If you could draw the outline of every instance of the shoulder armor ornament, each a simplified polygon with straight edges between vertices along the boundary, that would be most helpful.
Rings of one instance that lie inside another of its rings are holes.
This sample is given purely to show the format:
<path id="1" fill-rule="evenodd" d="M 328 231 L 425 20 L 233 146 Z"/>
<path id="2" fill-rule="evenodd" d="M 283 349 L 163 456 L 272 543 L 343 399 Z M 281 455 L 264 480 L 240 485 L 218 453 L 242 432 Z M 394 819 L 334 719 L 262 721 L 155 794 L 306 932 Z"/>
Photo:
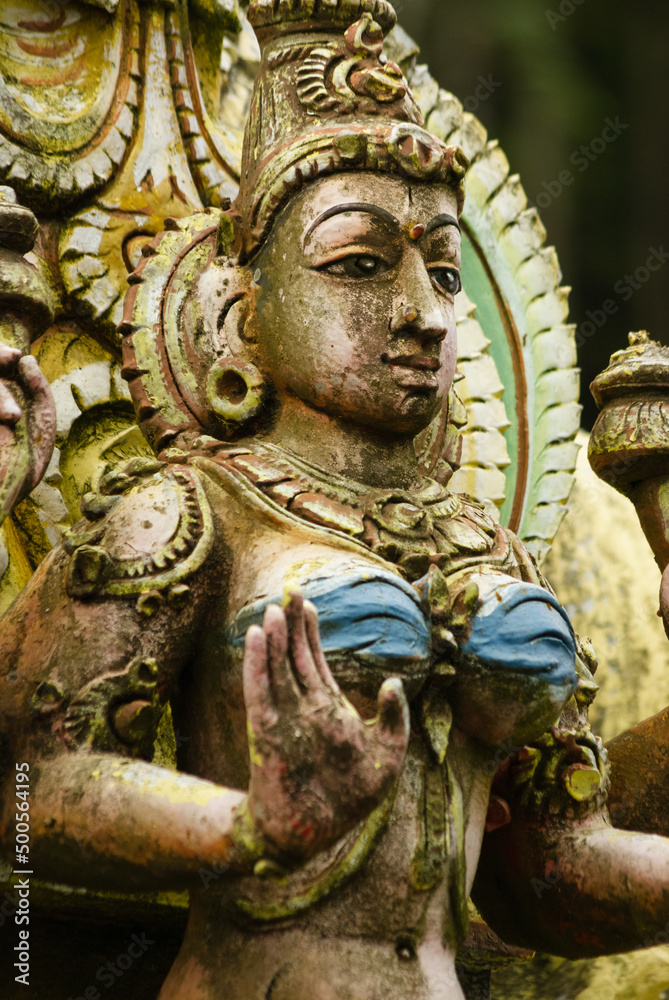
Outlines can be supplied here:
<path id="1" fill-rule="evenodd" d="M 88 493 L 82 500 L 83 519 L 69 531 L 64 544 L 71 557 L 67 575 L 67 589 L 70 597 L 137 597 L 137 610 L 148 615 L 156 611 L 165 598 L 172 607 L 180 608 L 188 601 L 189 589 L 185 583 L 203 564 L 212 547 L 213 531 L 210 507 L 195 470 L 187 467 L 166 467 L 164 463 L 148 459 L 135 459 L 121 470 L 112 472 L 101 481 L 99 493 Z"/>

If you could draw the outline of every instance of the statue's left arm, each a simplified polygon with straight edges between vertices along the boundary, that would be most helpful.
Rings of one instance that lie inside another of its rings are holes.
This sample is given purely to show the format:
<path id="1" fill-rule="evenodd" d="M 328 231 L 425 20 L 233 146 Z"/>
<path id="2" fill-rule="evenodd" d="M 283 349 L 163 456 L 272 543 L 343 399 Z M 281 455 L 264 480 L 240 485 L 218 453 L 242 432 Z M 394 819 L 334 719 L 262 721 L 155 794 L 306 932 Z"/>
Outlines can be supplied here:
<path id="1" fill-rule="evenodd" d="M 669 922 L 669 838 L 613 828 L 609 814 L 610 796 L 619 786 L 616 771 L 619 754 L 609 756 L 600 739 L 590 730 L 588 711 L 598 689 L 593 677 L 598 663 L 589 641 L 575 636 L 577 685 L 556 723 L 538 738 L 508 746 L 493 759 L 500 766 L 493 784 L 490 811 L 473 896 L 484 918 L 506 942 L 575 959 L 647 948 Z M 524 576 L 531 572 L 521 542 L 513 540 Z M 538 585 L 551 589 L 539 571 L 535 570 Z"/>
<path id="2" fill-rule="evenodd" d="M 609 814 L 611 769 L 606 748 L 590 728 L 586 714 L 596 691 L 589 669 L 578 656 L 579 685 L 555 726 L 507 759 L 499 769 L 492 790 L 491 808 L 473 895 L 485 919 L 507 942 L 573 959 L 630 951 L 650 946 L 655 936 L 669 925 L 669 838 L 613 828 Z M 585 640 L 579 641 L 579 651 L 588 661 L 593 653 Z"/>
<path id="3" fill-rule="evenodd" d="M 669 919 L 669 840 L 660 837 L 613 829 L 604 810 L 581 822 L 555 822 L 544 825 L 532 825 L 520 812 L 509 825 L 485 836 L 474 898 L 486 920 L 507 942 L 574 959 L 630 951 L 651 946 L 656 933 L 666 930 Z"/>
<path id="4" fill-rule="evenodd" d="M 590 388 L 600 413 L 589 439 L 588 456 L 594 473 L 633 503 L 641 526 L 662 574 L 659 614 L 669 636 L 669 452 L 667 432 L 667 389 L 669 373 L 669 350 L 642 331 L 629 334 L 629 347 L 613 354 L 608 368 L 593 381 Z M 611 765 L 610 815 L 616 827 L 669 836 L 669 819 L 666 806 L 669 793 L 669 709 L 665 709 L 613 739 L 607 746 Z"/>

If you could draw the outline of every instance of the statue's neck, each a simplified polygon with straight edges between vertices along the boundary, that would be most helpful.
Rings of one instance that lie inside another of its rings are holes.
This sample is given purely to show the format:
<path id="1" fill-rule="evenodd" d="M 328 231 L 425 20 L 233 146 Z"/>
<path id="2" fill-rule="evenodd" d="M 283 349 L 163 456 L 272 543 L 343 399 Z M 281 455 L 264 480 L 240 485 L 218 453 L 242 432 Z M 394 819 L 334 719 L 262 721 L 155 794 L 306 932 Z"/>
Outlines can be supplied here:
<path id="1" fill-rule="evenodd" d="M 308 461 L 316 464 L 326 470 L 378 488 L 397 488 L 406 489 L 419 486 L 421 479 L 412 439 L 389 434 L 384 431 L 364 427 L 331 417 L 306 405 L 295 397 L 282 400 L 281 411 L 278 421 L 263 439 L 288 449 Z"/>

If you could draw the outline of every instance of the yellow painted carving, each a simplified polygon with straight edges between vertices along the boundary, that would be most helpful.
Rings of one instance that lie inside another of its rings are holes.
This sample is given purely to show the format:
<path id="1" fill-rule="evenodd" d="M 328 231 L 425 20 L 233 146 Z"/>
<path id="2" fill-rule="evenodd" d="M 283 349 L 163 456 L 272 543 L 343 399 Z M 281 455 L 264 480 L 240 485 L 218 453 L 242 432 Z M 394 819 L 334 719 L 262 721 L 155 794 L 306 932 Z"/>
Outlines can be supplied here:
<path id="1" fill-rule="evenodd" d="M 33 569 L 27 556 L 23 539 L 14 523 L 12 518 L 8 518 L 4 523 L 0 531 L 3 535 L 8 557 L 8 564 L 7 569 L 0 582 L 0 613 L 4 613 L 16 596 L 28 582 L 32 576 Z"/>
<path id="2" fill-rule="evenodd" d="M 123 32 L 123 17 L 111 18 L 103 11 L 72 4 L 53 5 L 52 31 L 37 27 L 48 22 L 44 15 L 49 9 L 39 0 L 21 0 L 0 5 L 0 124 L 23 143 L 43 153 L 61 153 L 82 147 L 91 141 L 110 108 L 117 83 Z"/>

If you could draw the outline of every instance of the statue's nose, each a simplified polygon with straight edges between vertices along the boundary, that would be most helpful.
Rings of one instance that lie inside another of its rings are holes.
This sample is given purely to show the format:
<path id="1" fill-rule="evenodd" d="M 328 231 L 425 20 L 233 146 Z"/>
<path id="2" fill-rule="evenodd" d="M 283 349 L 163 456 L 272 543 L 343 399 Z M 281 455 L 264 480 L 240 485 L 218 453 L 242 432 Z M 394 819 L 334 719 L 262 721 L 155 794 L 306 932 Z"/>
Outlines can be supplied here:
<path id="1" fill-rule="evenodd" d="M 419 337 L 423 340 L 443 340 L 446 335 L 446 325 L 443 312 L 438 308 L 432 309 L 429 313 L 425 313 L 411 302 L 397 310 L 391 326 L 391 331 L 394 335 L 409 333 Z"/>
<path id="2" fill-rule="evenodd" d="M 447 332 L 446 318 L 429 273 L 422 258 L 412 261 L 404 268 L 402 294 L 399 306 L 391 322 L 390 333 L 395 336 L 408 333 L 423 340 L 442 340 Z"/>
<path id="3" fill-rule="evenodd" d="M 444 313 L 435 303 L 430 310 L 426 311 L 412 301 L 410 301 L 400 306 L 391 323 L 391 334 L 395 336 L 406 334 L 417 336 L 422 340 L 443 340 L 447 331 Z"/>

